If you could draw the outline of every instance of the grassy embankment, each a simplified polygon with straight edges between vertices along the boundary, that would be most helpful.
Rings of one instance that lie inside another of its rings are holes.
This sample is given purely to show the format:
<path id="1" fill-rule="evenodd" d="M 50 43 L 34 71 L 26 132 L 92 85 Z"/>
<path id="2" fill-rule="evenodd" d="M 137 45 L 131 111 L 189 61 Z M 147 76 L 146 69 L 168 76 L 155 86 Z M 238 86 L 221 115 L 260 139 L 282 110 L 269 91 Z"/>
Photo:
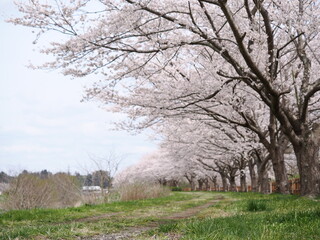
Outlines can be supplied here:
<path id="1" fill-rule="evenodd" d="M 167 224 L 160 226 L 155 230 L 148 234 L 157 234 L 162 237 L 158 239 L 166 239 L 165 237 L 169 232 L 178 234 L 182 239 L 195 240 L 234 239 L 260 239 L 281 240 L 288 239 L 292 240 L 313 239 L 320 239 L 320 204 L 319 200 L 313 200 L 294 196 L 276 195 L 278 194 L 265 195 L 250 193 L 224 193 L 225 199 L 205 210 L 192 219 Z"/>
<path id="2" fill-rule="evenodd" d="M 150 239 L 156 235 L 158 239 L 168 239 L 172 236 L 190 240 L 211 239 L 314 239 L 320 239 L 320 202 L 313 200 L 292 196 L 272 195 L 264 195 L 249 193 L 199 193 L 174 193 L 170 196 L 156 199 L 122 202 L 73 208 L 59 209 L 12 211 L 0 214 L 0 239 L 58 239 L 74 239 L 80 236 L 88 236 L 122 231 L 129 227 L 155 226 L 154 229 L 144 232 L 138 239 Z M 214 199 L 219 199 L 213 205 L 202 210 L 191 219 L 177 218 L 169 218 L 174 214 L 206 203 Z"/>
<path id="3" fill-rule="evenodd" d="M 96 205 L 88 205 L 74 208 L 56 209 L 14 210 L 0 213 L 0 239 L 14 239 L 18 237 L 20 239 L 74 239 L 80 236 L 89 236 L 116 232 L 128 227 L 139 226 L 145 226 L 157 221 L 164 216 L 175 212 L 179 212 L 192 207 L 206 203 L 210 199 L 212 199 L 212 195 L 200 193 L 194 194 L 174 193 L 167 197 L 152 199 L 123 202 L 118 202 Z"/>

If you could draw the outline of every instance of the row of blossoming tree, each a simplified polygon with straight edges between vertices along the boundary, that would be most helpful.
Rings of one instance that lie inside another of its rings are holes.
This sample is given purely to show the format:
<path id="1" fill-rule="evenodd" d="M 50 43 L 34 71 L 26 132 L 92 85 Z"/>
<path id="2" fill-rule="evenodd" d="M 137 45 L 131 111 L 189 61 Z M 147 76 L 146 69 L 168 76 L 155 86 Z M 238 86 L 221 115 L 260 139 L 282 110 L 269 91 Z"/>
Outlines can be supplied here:
<path id="1" fill-rule="evenodd" d="M 38 29 L 37 39 L 50 31 L 65 36 L 43 47 L 42 53 L 54 56 L 54 60 L 44 64 L 39 68 L 62 69 L 64 74 L 80 77 L 99 72 L 101 78 L 86 92 L 89 99 L 97 99 L 106 104 L 111 111 L 125 113 L 129 116 L 126 122 L 119 123 L 119 127 L 136 130 L 152 128 L 163 137 L 163 148 L 173 161 L 168 165 L 172 175 L 177 167 L 213 170 L 220 174 L 224 183 L 228 177 L 233 187 L 234 171 L 243 172 L 248 165 L 254 186 L 262 186 L 265 178 L 267 166 L 271 163 L 278 191 L 282 193 L 288 193 L 288 180 L 284 154 L 290 149 L 294 155 L 301 180 L 301 194 L 311 196 L 320 195 L 319 133 L 320 47 L 319 35 L 320 21 L 320 2 L 315 0 L 168 0 L 74 0 L 70 1 L 56 0 L 49 1 L 30 0 L 26 3 L 17 3 L 22 16 L 9 20 L 14 23 Z M 165 159 L 158 166 L 165 165 Z"/>

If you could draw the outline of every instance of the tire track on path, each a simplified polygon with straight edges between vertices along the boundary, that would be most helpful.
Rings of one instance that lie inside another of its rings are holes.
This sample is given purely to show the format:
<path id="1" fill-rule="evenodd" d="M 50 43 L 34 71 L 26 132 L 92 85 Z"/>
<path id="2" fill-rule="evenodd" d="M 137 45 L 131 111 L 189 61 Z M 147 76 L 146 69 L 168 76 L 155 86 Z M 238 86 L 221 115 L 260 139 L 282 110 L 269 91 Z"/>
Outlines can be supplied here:
<path id="1" fill-rule="evenodd" d="M 199 213 L 203 210 L 213 205 L 218 202 L 219 202 L 224 198 L 215 198 L 215 199 L 208 202 L 202 205 L 195 207 L 190 208 L 184 211 L 175 213 L 170 215 L 161 217 L 159 221 L 148 224 L 147 226 L 135 227 L 126 228 L 126 229 L 120 232 L 103 235 L 100 235 L 88 238 L 81 238 L 79 239 L 86 240 L 129 240 L 127 239 L 133 240 L 141 234 L 147 231 L 157 228 L 159 225 L 167 220 L 173 220 L 186 219 L 194 216 Z M 179 236 L 171 236 L 170 239 L 172 240 L 179 239 Z M 152 238 L 150 239 L 154 239 L 156 238 Z"/>

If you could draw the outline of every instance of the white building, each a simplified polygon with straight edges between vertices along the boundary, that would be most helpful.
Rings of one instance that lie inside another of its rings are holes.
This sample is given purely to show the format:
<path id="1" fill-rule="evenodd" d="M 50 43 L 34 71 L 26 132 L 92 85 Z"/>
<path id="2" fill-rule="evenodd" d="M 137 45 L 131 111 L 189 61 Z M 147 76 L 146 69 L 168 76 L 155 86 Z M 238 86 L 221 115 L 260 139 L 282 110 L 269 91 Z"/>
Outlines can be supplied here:
<path id="1" fill-rule="evenodd" d="M 101 191 L 101 187 L 99 186 L 83 186 L 82 189 L 84 191 Z"/>

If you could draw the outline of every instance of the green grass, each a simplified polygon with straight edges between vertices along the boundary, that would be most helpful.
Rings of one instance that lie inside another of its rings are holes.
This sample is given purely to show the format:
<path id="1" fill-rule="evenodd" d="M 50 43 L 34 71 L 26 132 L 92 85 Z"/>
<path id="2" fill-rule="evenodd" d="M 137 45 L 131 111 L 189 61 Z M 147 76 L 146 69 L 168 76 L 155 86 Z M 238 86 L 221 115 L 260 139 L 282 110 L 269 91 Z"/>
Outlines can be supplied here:
<path id="1" fill-rule="evenodd" d="M 171 191 L 182 191 L 182 187 L 173 187 L 172 186 Z"/>
<path id="2" fill-rule="evenodd" d="M 265 195 L 250 193 L 173 192 L 170 196 L 154 199 L 123 202 L 115 202 L 107 204 L 84 206 L 76 208 L 54 209 L 42 209 L 11 211 L 0 214 L 0 239 L 76 239 L 80 237 L 119 232 L 129 227 L 154 226 L 154 228 L 142 234 L 140 239 L 153 239 L 155 235 L 158 239 L 168 239 L 173 235 L 185 240 L 242 239 L 281 240 L 320 239 L 320 201 L 288 195 L 279 195 L 275 194 Z M 203 209 L 194 217 L 187 219 L 165 219 L 171 214 L 204 204 L 213 199 L 220 199 L 210 207 Z M 93 219 L 101 215 L 108 215 L 105 217 Z M 94 218 L 84 221 L 78 219 Z"/>
<path id="3" fill-rule="evenodd" d="M 0 221 L 26 221 L 26 220 L 43 222 L 47 223 L 54 222 L 62 222 L 74 220 L 79 218 L 88 217 L 99 214 L 110 212 L 125 212 L 132 211 L 138 209 L 142 209 L 147 208 L 153 206 L 162 205 L 176 201 L 183 201 L 188 200 L 193 198 L 193 195 L 176 194 L 170 196 L 156 199 L 138 200 L 134 201 L 120 202 L 114 202 L 109 204 L 91 205 L 86 205 L 79 207 L 74 208 L 54 209 L 43 209 L 21 210 L 14 210 L 6 212 L 0 215 Z"/>
<path id="4" fill-rule="evenodd" d="M 216 219 L 209 218 L 201 220 L 195 220 L 187 223 L 184 230 L 186 236 L 182 239 L 261 239 L 320 239 L 320 218 L 319 212 L 309 211 L 305 211 L 303 212 L 288 213 L 283 215 L 273 214 L 239 215 L 225 218 L 214 218 Z"/>
<path id="5" fill-rule="evenodd" d="M 33 239 L 39 237 L 54 239 L 74 239 L 78 236 L 87 236 L 105 233 L 115 232 L 127 227 L 148 225 L 147 224 L 158 220 L 159 216 L 166 215 L 175 212 L 181 211 L 189 207 L 186 203 L 191 202 L 193 207 L 195 200 L 199 206 L 208 200 L 208 196 L 212 197 L 211 194 L 189 194 L 176 192 L 169 196 L 160 198 L 122 202 L 115 202 L 107 204 L 95 205 L 87 205 L 75 208 L 55 209 L 13 210 L 0 214 L 0 239 L 13 239 L 19 237 L 19 239 Z M 109 215 L 111 215 L 97 220 L 79 221 L 79 219 L 89 218 L 95 216 Z M 113 213 L 120 213 L 114 216 Z M 203 195 L 207 196 L 202 199 Z"/>
<path id="6" fill-rule="evenodd" d="M 226 195 L 232 197 L 236 197 L 240 200 L 230 203 L 226 202 L 212 208 L 211 211 L 213 213 L 217 210 L 222 210 L 227 213 L 225 217 L 206 217 L 202 219 L 194 219 L 180 224 L 180 230 L 183 234 L 183 239 L 193 240 L 204 239 L 269 239 L 288 239 L 292 240 L 297 239 L 320 239 L 320 203 L 313 200 L 286 195 L 264 195 L 247 193 L 243 194 L 227 193 Z"/>
<path id="7" fill-rule="evenodd" d="M 167 223 L 161 224 L 160 224 L 158 228 L 158 232 L 167 233 L 173 231 L 177 229 L 178 223 L 174 221 L 172 221 Z"/>
<path id="8" fill-rule="evenodd" d="M 256 211 L 265 211 L 267 208 L 266 201 L 262 200 L 249 200 L 247 203 L 247 211 L 255 212 Z"/>

